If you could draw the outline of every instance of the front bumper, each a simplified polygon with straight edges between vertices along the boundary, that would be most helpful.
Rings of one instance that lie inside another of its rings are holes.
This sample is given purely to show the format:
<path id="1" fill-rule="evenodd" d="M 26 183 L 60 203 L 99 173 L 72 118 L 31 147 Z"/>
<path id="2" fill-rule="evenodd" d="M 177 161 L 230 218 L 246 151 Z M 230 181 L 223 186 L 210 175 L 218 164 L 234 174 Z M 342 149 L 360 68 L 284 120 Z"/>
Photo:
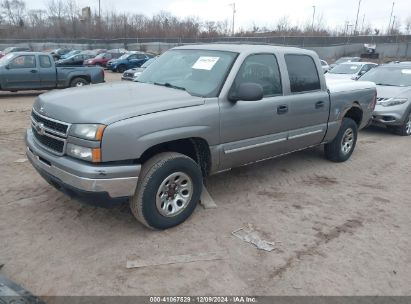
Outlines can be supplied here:
<path id="1" fill-rule="evenodd" d="M 385 125 L 399 125 L 403 124 L 406 117 L 405 117 L 407 112 L 407 108 L 401 105 L 399 106 L 385 107 L 381 106 L 377 106 L 374 111 L 373 114 L 373 120 L 374 122 L 381 123 Z"/>
<path id="2" fill-rule="evenodd" d="M 139 174 L 142 166 L 137 164 L 127 165 L 100 165 L 90 164 L 65 156 L 56 156 L 44 150 L 36 143 L 31 128 L 26 133 L 27 157 L 34 167 L 47 181 L 60 190 L 73 196 L 75 194 L 81 197 L 106 197 L 109 199 L 130 197 L 134 194 L 137 184 Z"/>

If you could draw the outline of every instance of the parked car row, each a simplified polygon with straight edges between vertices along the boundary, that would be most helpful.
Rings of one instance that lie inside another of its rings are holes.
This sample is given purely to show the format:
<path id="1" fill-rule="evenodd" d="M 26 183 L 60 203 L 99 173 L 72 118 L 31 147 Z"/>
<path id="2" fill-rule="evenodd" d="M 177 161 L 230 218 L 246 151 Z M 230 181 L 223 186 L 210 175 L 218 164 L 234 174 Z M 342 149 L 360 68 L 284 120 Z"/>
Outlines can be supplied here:
<path id="1" fill-rule="evenodd" d="M 153 57 L 155 58 L 151 58 L 144 63 L 141 67 L 137 68 L 133 68 L 128 70 L 124 72 L 122 76 L 122 80 L 137 81 L 139 77 L 145 69 L 153 63 L 158 57 Z"/>

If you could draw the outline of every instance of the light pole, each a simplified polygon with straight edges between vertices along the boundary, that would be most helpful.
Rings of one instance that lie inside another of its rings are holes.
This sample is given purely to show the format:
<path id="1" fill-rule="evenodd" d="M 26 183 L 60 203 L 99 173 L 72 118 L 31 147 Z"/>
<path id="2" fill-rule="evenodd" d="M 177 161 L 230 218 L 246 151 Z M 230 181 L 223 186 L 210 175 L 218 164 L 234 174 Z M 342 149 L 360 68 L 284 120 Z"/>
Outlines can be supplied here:
<path id="1" fill-rule="evenodd" d="M 363 0 L 359 0 L 358 5 L 356 20 L 354 30 L 354 34 L 356 34 L 357 30 L 358 21 L 360 9 L 361 1 Z"/>
<path id="2" fill-rule="evenodd" d="M 392 5 L 392 7 L 389 21 L 388 30 L 387 29 L 388 35 L 390 30 L 392 18 L 393 17 L 393 13 L 395 2 L 393 2 Z"/>
<path id="3" fill-rule="evenodd" d="M 393 19 L 393 20 L 391 28 L 391 32 L 395 31 L 394 30 L 396 20 L 396 16 L 394 14 Z"/>
<path id="4" fill-rule="evenodd" d="M 234 36 L 235 32 L 235 20 L 236 8 L 236 4 L 234 3 L 230 3 L 232 4 L 228 4 L 232 7 L 232 15 L 233 13 L 232 18 L 232 36 Z"/>
<path id="5" fill-rule="evenodd" d="M 313 7 L 313 11 L 312 24 L 312 31 L 314 34 L 314 26 L 315 16 L 316 10 L 316 6 L 314 5 L 315 6 L 311 6 Z"/>
<path id="6" fill-rule="evenodd" d="M 98 8 L 99 20 L 101 17 L 101 0 L 98 0 Z"/>

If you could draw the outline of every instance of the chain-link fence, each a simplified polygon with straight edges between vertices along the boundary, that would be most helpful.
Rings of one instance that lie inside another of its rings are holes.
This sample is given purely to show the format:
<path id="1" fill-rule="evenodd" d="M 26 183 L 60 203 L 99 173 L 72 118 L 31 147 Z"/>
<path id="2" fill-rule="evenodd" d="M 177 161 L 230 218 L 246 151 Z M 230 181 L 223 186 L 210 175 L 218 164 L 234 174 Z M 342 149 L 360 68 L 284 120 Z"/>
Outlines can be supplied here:
<path id="1" fill-rule="evenodd" d="M 86 44 L 90 45 L 97 44 L 123 44 L 125 45 L 135 43 L 152 43 L 156 42 L 163 43 L 181 44 L 204 43 L 216 43 L 220 42 L 229 43 L 245 43 L 268 44 L 307 47 L 335 46 L 339 45 L 354 44 L 358 43 L 363 44 L 368 43 L 373 44 L 411 42 L 411 35 L 394 35 L 392 36 L 340 36 L 336 37 L 328 36 L 288 36 L 250 37 L 224 37 L 202 38 L 129 38 L 107 39 L 69 39 L 65 38 L 33 39 L 0 39 L 0 44 L 27 43 L 57 43 Z"/>

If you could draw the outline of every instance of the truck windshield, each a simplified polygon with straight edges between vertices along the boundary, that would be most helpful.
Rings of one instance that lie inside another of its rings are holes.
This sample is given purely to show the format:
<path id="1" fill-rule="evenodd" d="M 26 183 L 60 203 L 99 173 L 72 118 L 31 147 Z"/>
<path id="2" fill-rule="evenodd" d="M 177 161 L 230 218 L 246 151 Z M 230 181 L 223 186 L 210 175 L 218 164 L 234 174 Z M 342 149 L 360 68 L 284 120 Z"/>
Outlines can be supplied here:
<path id="1" fill-rule="evenodd" d="M 341 64 L 336 66 L 328 72 L 331 74 L 354 74 L 358 72 L 361 68 L 361 65 L 343 64 Z"/>
<path id="2" fill-rule="evenodd" d="M 411 86 L 411 68 L 405 68 L 400 66 L 398 67 L 382 67 L 373 69 L 368 72 L 362 76 L 359 80 L 362 81 L 370 81 L 376 83 L 377 85 L 388 86 L 395 86 L 402 87 Z"/>
<path id="3" fill-rule="evenodd" d="M 210 97 L 217 97 L 225 79 L 232 65 L 238 54 L 233 52 L 206 50 L 172 50 L 165 53 L 148 67 L 138 80 L 138 82 L 149 83 L 157 85 L 161 85 L 177 89 L 185 90 L 190 94 L 195 96 Z"/>

